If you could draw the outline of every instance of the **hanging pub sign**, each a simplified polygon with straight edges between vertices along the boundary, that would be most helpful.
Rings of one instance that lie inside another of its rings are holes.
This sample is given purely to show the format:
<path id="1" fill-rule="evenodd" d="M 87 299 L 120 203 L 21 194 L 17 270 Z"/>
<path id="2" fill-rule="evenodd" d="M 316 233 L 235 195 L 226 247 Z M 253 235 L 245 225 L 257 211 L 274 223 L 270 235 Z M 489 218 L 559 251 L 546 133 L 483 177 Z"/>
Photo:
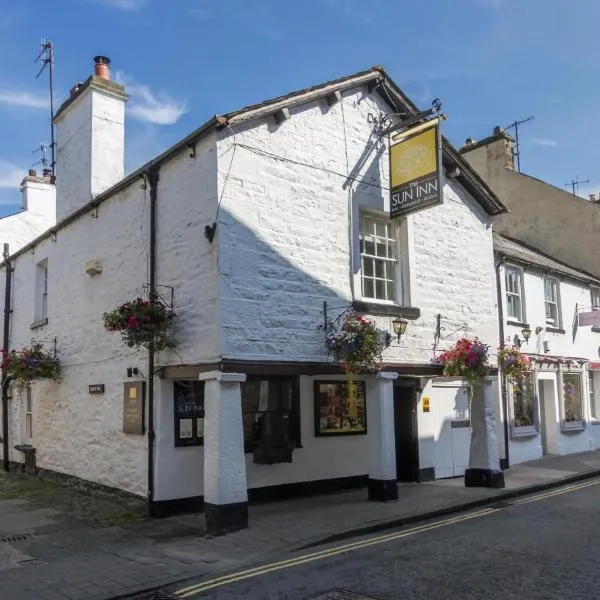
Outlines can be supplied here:
<path id="1" fill-rule="evenodd" d="M 390 142 L 389 158 L 390 162 L 390 218 L 402 216 L 438 205 L 443 202 L 443 188 L 441 174 L 441 139 L 439 119 L 434 119 L 429 122 L 392 136 Z"/>
<path id="2" fill-rule="evenodd" d="M 600 310 L 590 310 L 592 311 L 577 312 L 579 326 L 585 326 L 600 327 Z"/>

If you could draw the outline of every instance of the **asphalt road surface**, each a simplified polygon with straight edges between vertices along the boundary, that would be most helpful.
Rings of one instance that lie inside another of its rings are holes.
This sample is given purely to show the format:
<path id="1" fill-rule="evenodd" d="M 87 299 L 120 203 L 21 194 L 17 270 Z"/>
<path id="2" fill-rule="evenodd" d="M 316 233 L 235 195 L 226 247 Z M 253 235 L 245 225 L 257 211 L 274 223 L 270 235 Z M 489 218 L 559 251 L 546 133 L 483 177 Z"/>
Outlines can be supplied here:
<path id="1" fill-rule="evenodd" d="M 589 600 L 600 599 L 600 479 L 585 482 L 518 499 L 491 507 L 374 536 L 359 538 L 334 545 L 305 551 L 295 557 L 223 577 L 188 585 L 175 592 L 177 598 L 224 600 L 248 599 L 331 600 L 393 600 L 545 599 L 574 599 Z"/>

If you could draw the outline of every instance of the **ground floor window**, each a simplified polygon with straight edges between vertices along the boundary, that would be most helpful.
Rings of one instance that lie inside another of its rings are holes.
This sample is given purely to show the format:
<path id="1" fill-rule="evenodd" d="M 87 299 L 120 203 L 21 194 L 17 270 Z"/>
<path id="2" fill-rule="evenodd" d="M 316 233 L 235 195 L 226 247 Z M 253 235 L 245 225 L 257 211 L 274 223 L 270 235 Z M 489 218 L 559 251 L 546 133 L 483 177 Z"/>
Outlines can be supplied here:
<path id="1" fill-rule="evenodd" d="M 193 380 L 187 381 L 174 381 L 174 422 L 175 426 L 174 437 L 176 447 L 193 446 L 198 446 L 203 445 L 204 429 L 204 382 Z"/>
<path id="2" fill-rule="evenodd" d="M 299 383 L 298 378 L 260 377 L 249 377 L 246 382 L 241 384 L 241 391 L 245 452 L 252 452 L 258 449 L 300 447 L 300 428 Z"/>
<path id="3" fill-rule="evenodd" d="M 590 404 L 593 418 L 600 420 L 600 394 L 596 394 L 596 387 L 598 380 L 599 375 L 595 374 L 594 371 L 589 371 L 588 374 L 589 380 L 588 378 L 589 386 Z"/>
<path id="4" fill-rule="evenodd" d="M 354 382 L 351 392 L 346 381 L 315 381 L 315 435 L 320 436 L 327 435 L 366 434 L 366 393 L 364 381 Z"/>
<path id="5" fill-rule="evenodd" d="M 511 397 L 513 412 L 513 427 L 528 427 L 535 426 L 535 398 L 534 373 L 530 372 L 517 380 L 511 380 L 509 387 Z"/>
<path id="6" fill-rule="evenodd" d="M 564 419 L 567 422 L 578 422 L 583 421 L 582 386 L 582 376 L 578 373 L 565 373 L 563 376 L 563 387 Z"/>

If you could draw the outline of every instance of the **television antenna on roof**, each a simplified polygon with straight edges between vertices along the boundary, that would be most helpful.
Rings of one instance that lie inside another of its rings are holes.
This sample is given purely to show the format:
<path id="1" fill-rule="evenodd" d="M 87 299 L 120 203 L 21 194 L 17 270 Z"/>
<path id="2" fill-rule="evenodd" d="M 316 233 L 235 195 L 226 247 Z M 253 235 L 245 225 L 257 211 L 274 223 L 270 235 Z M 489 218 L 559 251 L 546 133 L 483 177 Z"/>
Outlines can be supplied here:
<path id="1" fill-rule="evenodd" d="M 515 129 L 515 144 L 513 153 L 517 160 L 517 171 L 521 173 L 520 164 L 520 156 L 519 133 L 519 127 L 522 125 L 535 119 L 534 114 L 524 119 L 516 120 L 504 128 L 507 129 Z"/>
<path id="2" fill-rule="evenodd" d="M 52 42 L 43 38 L 40 44 L 41 51 L 35 62 L 40 62 L 42 66 L 36 77 L 37 80 L 48 66 L 49 76 L 50 115 L 50 124 L 51 142 L 50 146 L 51 154 L 51 159 L 50 166 L 44 165 L 45 175 L 51 175 L 54 180 L 55 176 L 55 141 L 54 116 L 54 47 Z"/>
<path id="3" fill-rule="evenodd" d="M 580 190 L 579 189 L 579 185 L 583 183 L 589 183 L 591 179 L 587 178 L 586 180 L 577 180 L 577 176 L 573 179 L 565 184 L 565 187 L 571 186 L 572 188 L 572 194 L 577 196 L 576 191 Z"/>

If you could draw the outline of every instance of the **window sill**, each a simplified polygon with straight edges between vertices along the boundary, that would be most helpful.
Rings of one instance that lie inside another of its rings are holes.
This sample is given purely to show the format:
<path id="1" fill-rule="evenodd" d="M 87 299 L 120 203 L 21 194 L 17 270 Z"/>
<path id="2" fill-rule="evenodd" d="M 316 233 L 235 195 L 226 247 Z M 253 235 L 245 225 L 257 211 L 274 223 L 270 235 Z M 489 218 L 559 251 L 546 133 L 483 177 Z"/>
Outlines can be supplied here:
<path id="1" fill-rule="evenodd" d="M 586 421 L 570 421 L 572 422 L 561 421 L 560 428 L 561 432 L 573 432 L 582 431 L 586 429 Z"/>
<path id="2" fill-rule="evenodd" d="M 377 316 L 402 316 L 407 319 L 412 320 L 418 319 L 420 317 L 421 313 L 420 309 L 415 307 L 403 306 L 395 304 L 381 303 L 371 300 L 356 300 L 352 302 L 352 307 L 355 311 Z"/>
<path id="3" fill-rule="evenodd" d="M 521 329 L 528 328 L 530 327 L 529 324 L 517 321 L 511 320 L 507 320 L 507 325 L 517 327 Z"/>
<path id="4" fill-rule="evenodd" d="M 600 333 L 600 327 L 596 326 L 592 326 L 591 329 L 591 331 L 596 333 Z"/>
<path id="5" fill-rule="evenodd" d="M 48 324 L 48 317 L 44 319 L 37 320 L 30 324 L 30 329 L 35 329 L 43 326 L 47 324 Z"/>
<path id="6" fill-rule="evenodd" d="M 539 432 L 537 426 L 510 426 L 510 435 L 511 439 L 517 439 L 533 437 L 537 436 Z"/>
<path id="7" fill-rule="evenodd" d="M 550 326 L 546 326 L 546 331 L 551 333 L 564 334 L 567 332 L 563 329 Z"/>

